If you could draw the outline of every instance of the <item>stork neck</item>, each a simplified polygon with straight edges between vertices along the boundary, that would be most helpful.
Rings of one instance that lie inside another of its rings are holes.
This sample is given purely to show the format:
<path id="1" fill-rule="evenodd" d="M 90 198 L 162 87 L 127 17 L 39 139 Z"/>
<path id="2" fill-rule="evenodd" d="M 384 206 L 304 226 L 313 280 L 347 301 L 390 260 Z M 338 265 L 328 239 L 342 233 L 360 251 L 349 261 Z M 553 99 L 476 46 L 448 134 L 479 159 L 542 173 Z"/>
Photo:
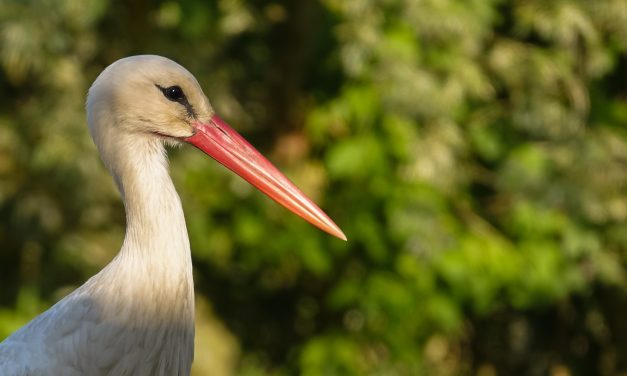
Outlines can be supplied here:
<path id="1" fill-rule="evenodd" d="M 133 149 L 123 153 L 129 158 L 113 172 L 123 198 L 126 211 L 127 227 L 124 243 L 120 253 L 120 257 L 132 257 L 136 262 L 166 265 L 170 275 L 178 265 L 191 273 L 191 260 L 188 237 L 183 213 L 179 197 L 169 175 L 167 160 L 163 145 L 157 138 L 136 140 L 128 145 Z"/>
<path id="2" fill-rule="evenodd" d="M 120 252 L 108 266 L 84 285 L 90 299 L 98 303 L 100 321 L 110 323 L 114 327 L 128 328 L 127 336 L 129 347 L 141 351 L 138 359 L 161 358 L 168 368 L 163 368 L 163 374 L 187 375 L 193 358 L 194 338 L 194 294 L 190 248 L 181 203 L 168 172 L 167 160 L 162 142 L 154 137 L 124 134 L 114 141 L 98 144 L 105 162 L 112 173 L 124 200 L 127 222 L 126 235 Z"/>

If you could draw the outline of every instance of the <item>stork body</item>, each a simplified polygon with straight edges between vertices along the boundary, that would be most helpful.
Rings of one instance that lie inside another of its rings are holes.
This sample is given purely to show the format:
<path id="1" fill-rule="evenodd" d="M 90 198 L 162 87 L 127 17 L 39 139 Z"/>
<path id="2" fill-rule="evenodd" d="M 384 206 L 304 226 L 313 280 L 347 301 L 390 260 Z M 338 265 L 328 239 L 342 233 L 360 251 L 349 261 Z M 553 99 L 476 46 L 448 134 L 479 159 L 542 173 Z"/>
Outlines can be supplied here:
<path id="1" fill-rule="evenodd" d="M 122 59 L 108 67 L 96 80 L 90 90 L 87 103 L 88 124 L 103 161 L 113 176 L 124 202 L 127 222 L 126 233 L 120 252 L 102 271 L 0 344 L 0 376 L 73 375 L 189 375 L 194 351 L 194 295 L 190 247 L 180 200 L 169 176 L 164 144 L 185 141 L 199 148 L 283 205 L 327 232 L 345 239 L 338 227 L 236 133 L 216 116 L 194 77 L 181 66 L 163 57 L 145 55 Z"/>

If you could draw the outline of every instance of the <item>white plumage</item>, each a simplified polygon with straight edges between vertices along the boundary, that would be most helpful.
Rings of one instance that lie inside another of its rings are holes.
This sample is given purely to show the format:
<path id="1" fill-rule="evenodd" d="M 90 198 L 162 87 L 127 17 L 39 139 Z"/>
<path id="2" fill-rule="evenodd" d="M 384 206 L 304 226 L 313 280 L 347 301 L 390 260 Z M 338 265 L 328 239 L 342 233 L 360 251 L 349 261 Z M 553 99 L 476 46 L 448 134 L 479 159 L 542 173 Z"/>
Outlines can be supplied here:
<path id="1" fill-rule="evenodd" d="M 119 254 L 98 274 L 0 344 L 0 376 L 51 375 L 189 375 L 194 351 L 194 296 L 190 248 L 181 203 L 169 175 L 164 143 L 189 142 L 237 173 L 274 199 L 327 232 L 344 239 L 344 235 L 335 224 L 237 134 L 217 117 L 194 77 L 180 65 L 166 58 L 146 55 L 127 58 L 117 61 L 102 72 L 89 91 L 87 109 L 89 129 L 105 164 L 113 176 L 124 201 L 127 223 L 126 235 Z"/>

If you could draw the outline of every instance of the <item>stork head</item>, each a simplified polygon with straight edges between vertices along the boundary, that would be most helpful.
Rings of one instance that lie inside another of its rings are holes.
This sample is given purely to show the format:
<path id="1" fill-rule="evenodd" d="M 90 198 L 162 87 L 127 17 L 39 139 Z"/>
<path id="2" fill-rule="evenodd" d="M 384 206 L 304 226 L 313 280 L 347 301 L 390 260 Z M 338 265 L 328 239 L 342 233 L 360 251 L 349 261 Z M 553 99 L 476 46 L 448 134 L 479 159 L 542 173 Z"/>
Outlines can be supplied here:
<path id="1" fill-rule="evenodd" d="M 119 137 L 121 132 L 156 135 L 165 140 L 176 140 L 194 135 L 194 121 L 208 122 L 213 114 L 212 108 L 194 76 L 183 67 L 175 62 L 164 57 L 152 55 L 141 55 L 120 59 L 109 66 L 100 74 L 90 89 L 87 101 L 88 118 L 91 132 L 96 138 L 101 132 L 113 129 Z M 104 118 L 110 121 L 96 121 Z"/>
<path id="2" fill-rule="evenodd" d="M 274 200 L 319 228 L 345 241 L 345 235 L 330 218 L 240 135 L 217 116 L 194 76 L 180 65 L 166 58 L 152 55 L 142 55 L 121 59 L 107 67 L 97 78 L 89 91 L 87 102 L 87 114 L 90 131 L 105 163 L 113 170 L 112 165 L 119 165 L 125 154 L 142 152 L 135 147 L 139 144 L 162 150 L 163 144 L 185 142 L 195 146 L 240 176 Z"/>

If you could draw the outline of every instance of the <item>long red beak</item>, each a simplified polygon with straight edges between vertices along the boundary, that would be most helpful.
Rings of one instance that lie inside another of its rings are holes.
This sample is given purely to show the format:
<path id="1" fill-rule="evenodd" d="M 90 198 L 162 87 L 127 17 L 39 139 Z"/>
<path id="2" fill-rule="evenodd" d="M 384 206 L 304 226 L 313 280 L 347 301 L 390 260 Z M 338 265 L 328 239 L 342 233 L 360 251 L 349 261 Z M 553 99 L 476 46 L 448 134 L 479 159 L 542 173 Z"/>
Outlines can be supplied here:
<path id="1" fill-rule="evenodd" d="M 214 115 L 208 124 L 198 122 L 194 124 L 196 133 L 192 136 L 183 140 L 195 146 L 220 163 L 234 172 L 277 202 L 322 230 L 343 240 L 347 240 L 346 236 L 336 224 L 315 204 L 307 197 L 286 177 L 240 135 L 220 118 Z"/>

